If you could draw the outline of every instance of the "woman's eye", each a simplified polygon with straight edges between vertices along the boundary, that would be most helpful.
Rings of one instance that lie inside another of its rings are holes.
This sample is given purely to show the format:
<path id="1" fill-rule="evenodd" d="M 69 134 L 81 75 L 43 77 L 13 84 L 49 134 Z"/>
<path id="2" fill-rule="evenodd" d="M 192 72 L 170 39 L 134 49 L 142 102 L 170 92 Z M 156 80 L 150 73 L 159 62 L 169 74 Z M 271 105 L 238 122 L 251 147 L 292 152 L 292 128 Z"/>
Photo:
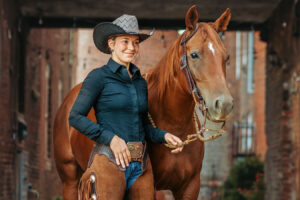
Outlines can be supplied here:
<path id="1" fill-rule="evenodd" d="M 199 58 L 198 54 L 196 53 L 191 53 L 191 57 L 194 58 L 192 59 Z"/>

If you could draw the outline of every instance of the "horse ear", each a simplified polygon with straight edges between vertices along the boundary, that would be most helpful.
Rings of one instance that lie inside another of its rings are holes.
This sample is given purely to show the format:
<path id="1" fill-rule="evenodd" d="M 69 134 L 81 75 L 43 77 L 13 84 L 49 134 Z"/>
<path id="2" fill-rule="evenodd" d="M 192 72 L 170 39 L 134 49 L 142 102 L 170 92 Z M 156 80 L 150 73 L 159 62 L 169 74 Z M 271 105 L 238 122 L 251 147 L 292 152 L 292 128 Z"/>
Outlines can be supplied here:
<path id="1" fill-rule="evenodd" d="M 210 23 L 217 32 L 222 32 L 226 30 L 230 20 L 231 16 L 231 12 L 229 8 L 227 8 L 225 12 L 213 23 Z"/>
<path id="2" fill-rule="evenodd" d="M 185 19 L 186 28 L 189 30 L 193 30 L 196 25 L 198 21 L 198 18 L 199 16 L 195 5 L 191 6 L 193 7 L 190 7 L 186 14 Z"/>

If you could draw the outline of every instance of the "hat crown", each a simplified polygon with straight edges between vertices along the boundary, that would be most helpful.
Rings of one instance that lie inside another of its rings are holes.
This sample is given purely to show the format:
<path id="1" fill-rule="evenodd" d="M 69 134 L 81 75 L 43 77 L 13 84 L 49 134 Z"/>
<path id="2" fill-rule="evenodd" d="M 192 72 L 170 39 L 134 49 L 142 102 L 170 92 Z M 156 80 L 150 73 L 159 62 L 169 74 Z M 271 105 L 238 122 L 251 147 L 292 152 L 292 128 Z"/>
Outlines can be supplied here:
<path id="1" fill-rule="evenodd" d="M 131 15 L 130 15 L 125 14 L 121 16 L 113 21 L 112 23 L 122 28 L 125 32 L 130 33 L 137 33 L 139 32 L 139 28 L 137 18 L 135 16 Z"/>

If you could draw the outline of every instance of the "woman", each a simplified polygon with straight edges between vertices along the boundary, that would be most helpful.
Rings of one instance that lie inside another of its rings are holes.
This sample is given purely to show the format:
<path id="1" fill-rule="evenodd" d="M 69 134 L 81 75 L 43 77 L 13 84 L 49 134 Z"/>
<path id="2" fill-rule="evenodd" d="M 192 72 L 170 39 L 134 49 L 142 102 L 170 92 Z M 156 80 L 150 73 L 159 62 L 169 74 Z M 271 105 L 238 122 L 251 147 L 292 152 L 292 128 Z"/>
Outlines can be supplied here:
<path id="1" fill-rule="evenodd" d="M 147 83 L 140 74 L 140 70 L 132 63 L 139 50 L 139 43 L 148 38 L 150 34 L 139 33 L 138 23 L 135 16 L 127 15 L 123 15 L 111 23 L 107 22 L 101 23 L 96 26 L 94 30 L 93 36 L 96 47 L 102 52 L 107 54 L 111 54 L 111 57 L 106 65 L 91 71 L 83 82 L 82 87 L 70 113 L 69 120 L 70 125 L 77 129 L 91 139 L 95 141 L 99 149 L 98 153 L 106 155 L 108 159 L 101 160 L 101 163 L 113 161 L 121 171 L 125 171 L 125 186 L 124 191 L 128 191 L 137 179 L 145 175 L 145 170 L 148 165 L 143 161 L 147 160 L 147 154 L 145 146 L 145 140 L 156 143 L 167 143 L 175 145 L 182 142 L 179 138 L 163 130 L 157 129 L 152 126 L 148 119 Z M 86 116 L 89 112 L 92 106 L 94 107 L 97 123 L 90 121 Z M 171 151 L 173 154 L 182 151 L 182 147 Z M 112 167 L 102 166 L 112 171 Z M 118 172 L 112 172 L 113 177 Z M 153 181 L 148 182 L 153 186 Z M 111 172 L 105 171 L 106 174 Z M 102 197 L 99 199 L 106 199 Z"/>

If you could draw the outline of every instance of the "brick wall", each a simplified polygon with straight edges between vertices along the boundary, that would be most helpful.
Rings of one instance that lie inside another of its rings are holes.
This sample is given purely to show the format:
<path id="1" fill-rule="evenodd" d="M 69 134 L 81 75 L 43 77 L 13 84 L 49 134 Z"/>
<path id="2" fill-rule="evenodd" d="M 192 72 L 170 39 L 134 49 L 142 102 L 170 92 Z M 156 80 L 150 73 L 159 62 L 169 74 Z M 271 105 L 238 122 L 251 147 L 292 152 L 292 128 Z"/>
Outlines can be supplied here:
<path id="1" fill-rule="evenodd" d="M 76 31 L 78 35 L 78 40 L 77 59 L 77 63 L 75 68 L 76 70 L 76 75 L 74 84 L 76 84 L 83 81 L 84 79 L 91 70 L 95 68 L 100 67 L 105 64 L 106 64 L 109 58 L 109 55 L 100 52 L 95 46 L 93 42 L 92 33 L 93 35 L 93 30 L 91 29 L 79 29 Z"/>
<path id="2" fill-rule="evenodd" d="M 266 140 L 265 125 L 266 124 L 265 117 L 265 107 L 266 101 L 265 97 L 266 87 L 266 50 L 266 43 L 260 40 L 260 36 L 259 32 L 255 32 L 255 50 L 254 48 L 255 55 L 254 79 L 254 109 L 255 131 L 256 135 L 255 142 L 256 143 L 255 148 L 256 155 L 258 155 L 261 160 L 265 160 L 265 155 L 267 148 Z"/>
<path id="3" fill-rule="evenodd" d="M 28 172 L 28 183 L 31 183 L 34 190 L 38 191 L 41 199 L 50 199 L 61 194 L 62 190 L 61 184 L 57 174 L 53 158 L 52 130 L 55 114 L 62 100 L 72 86 L 72 75 L 75 53 L 72 47 L 75 31 L 66 29 L 31 29 L 27 40 L 26 57 L 26 77 L 25 106 L 24 117 L 26 121 L 28 129 L 28 137 L 25 139 L 23 151 L 28 155 L 28 165 L 25 167 Z M 34 199 L 34 194 L 30 194 L 30 198 Z"/>
<path id="4" fill-rule="evenodd" d="M 18 63 L 16 59 L 18 50 L 17 43 L 18 45 L 19 39 L 16 26 L 19 13 L 16 9 L 16 3 L 14 0 L 10 1 L 0 0 L 0 65 L 0 96 L 1 94 L 0 103 L 0 170 L 1 174 L 0 185 L 0 200 L 14 199 L 15 195 L 15 171 L 14 167 L 16 147 L 12 132 L 13 134 L 16 130 L 13 123 L 16 114 L 14 113 L 16 105 L 16 90 L 14 89 L 16 86 L 17 78 L 16 74 L 18 69 Z"/>
<path id="5" fill-rule="evenodd" d="M 16 16 L 17 12 L 12 10 L 17 6 L 11 1 L 0 1 L 1 15 L 1 30 L 0 47 L 1 51 L 0 68 L 0 79 L 1 83 L 0 90 L 1 95 L 0 102 L 0 171 L 3 176 L 0 180 L 0 199 L 5 200 L 18 198 L 23 200 L 30 199 L 42 199 L 49 200 L 56 196 L 61 194 L 61 185 L 55 167 L 53 160 L 52 145 L 52 126 L 55 113 L 62 99 L 70 89 L 72 82 L 72 75 L 74 59 L 73 50 L 70 45 L 76 37 L 76 34 L 69 30 L 59 29 L 33 29 L 28 32 L 26 28 L 19 30 L 23 33 L 18 35 Z M 19 140 L 16 134 L 18 131 L 17 123 L 21 121 L 27 126 L 27 137 L 23 140 Z M 49 78 L 46 79 L 47 66 L 49 66 L 48 71 Z M 33 189 L 28 189 L 30 184 Z"/>
<path id="6" fill-rule="evenodd" d="M 267 76 L 266 83 L 267 87 L 266 96 L 266 127 L 268 150 L 267 149 L 265 169 L 267 185 L 266 190 L 266 199 L 280 200 L 300 199 L 299 180 L 299 123 L 298 119 L 299 115 L 299 90 L 291 90 L 298 85 L 297 81 L 293 81 L 293 73 L 299 74 L 300 56 L 300 46 L 299 30 L 300 25 L 299 14 L 300 7 L 299 1 L 285 0 L 279 4 L 278 8 L 274 11 L 267 24 L 267 29 L 263 36 L 268 43 L 267 50 Z"/>

